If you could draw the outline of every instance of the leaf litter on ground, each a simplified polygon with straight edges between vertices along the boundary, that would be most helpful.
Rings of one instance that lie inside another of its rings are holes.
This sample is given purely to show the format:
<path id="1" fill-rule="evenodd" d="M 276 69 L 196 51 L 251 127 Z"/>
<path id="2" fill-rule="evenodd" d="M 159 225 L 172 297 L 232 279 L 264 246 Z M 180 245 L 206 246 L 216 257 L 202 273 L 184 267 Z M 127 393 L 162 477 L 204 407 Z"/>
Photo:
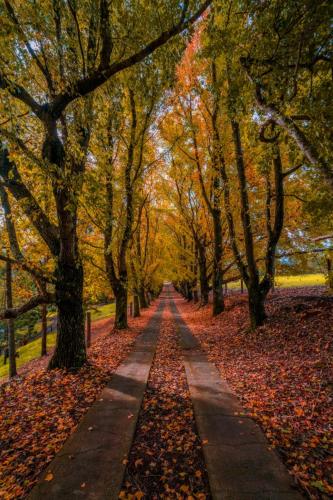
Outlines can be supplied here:
<path id="1" fill-rule="evenodd" d="M 89 364 L 75 373 L 64 370 L 46 371 L 47 358 L 30 362 L 30 373 L 15 378 L 0 386 L 0 498 L 6 500 L 26 498 L 29 491 L 37 481 L 40 474 L 48 465 L 77 426 L 81 418 L 93 403 L 118 366 L 129 353 L 136 337 L 144 328 L 157 307 L 153 306 L 149 310 L 145 310 L 142 316 L 131 320 L 129 330 L 110 331 L 110 324 L 104 331 L 100 331 L 97 339 L 88 350 Z M 47 474 L 48 480 L 53 480 L 52 476 Z"/>
<path id="2" fill-rule="evenodd" d="M 307 496 L 314 499 L 333 497 L 333 302 L 333 298 L 325 295 L 320 287 L 279 290 L 269 296 L 267 303 L 268 318 L 266 324 L 253 332 L 249 331 L 249 322 L 246 295 L 237 294 L 229 295 L 226 301 L 226 311 L 216 318 L 211 317 L 211 306 L 200 308 L 181 299 L 177 302 L 186 322 L 198 339 L 211 360 L 239 397 L 245 409 L 262 427 L 272 447 L 276 448 L 296 482 Z"/>
<path id="3" fill-rule="evenodd" d="M 145 394 L 141 411 L 139 417 L 135 436 L 128 460 L 124 481 L 119 498 L 126 500 L 134 500 L 139 498 L 156 499 L 210 499 L 208 479 L 202 451 L 202 446 L 196 428 L 191 400 L 188 387 L 180 348 L 178 344 L 175 323 L 169 308 L 164 311 L 158 343 Z"/>

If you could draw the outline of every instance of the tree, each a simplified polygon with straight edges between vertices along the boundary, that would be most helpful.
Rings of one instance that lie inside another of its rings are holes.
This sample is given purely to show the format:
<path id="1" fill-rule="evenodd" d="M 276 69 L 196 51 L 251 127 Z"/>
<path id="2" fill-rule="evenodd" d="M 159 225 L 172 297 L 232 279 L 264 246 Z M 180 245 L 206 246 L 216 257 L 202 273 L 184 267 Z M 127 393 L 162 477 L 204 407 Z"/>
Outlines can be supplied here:
<path id="1" fill-rule="evenodd" d="M 191 138 L 190 147 L 182 145 L 182 151 L 197 169 L 199 182 L 203 198 L 213 222 L 213 265 L 212 280 L 213 302 L 213 315 L 219 315 L 224 309 L 223 286 L 223 238 L 222 205 L 221 201 L 222 191 L 222 181 L 219 163 L 219 143 L 218 136 L 220 108 L 220 98 L 216 80 L 216 62 L 212 59 L 206 64 L 195 60 L 199 50 L 201 30 L 199 30 L 188 47 L 178 72 L 179 78 L 179 86 L 177 90 L 181 96 L 179 103 L 185 129 L 183 133 Z"/>
<path id="2" fill-rule="evenodd" d="M 0 88 L 8 103 L 8 107 L 17 119 L 9 119 L 9 126 L 1 130 L 1 134 L 22 149 L 24 154 L 49 172 L 57 218 L 56 223 L 50 221 L 38 203 L 10 156 L 10 152 L 5 151 L 1 174 L 5 181 L 5 186 L 21 204 L 24 211 L 54 257 L 56 265 L 54 274 L 56 303 L 58 310 L 58 332 L 56 348 L 49 367 L 78 368 L 86 361 L 82 299 L 83 293 L 83 268 L 78 244 L 77 229 L 78 200 L 80 195 L 88 151 L 92 113 L 92 100 L 89 94 L 120 72 L 142 61 L 177 35 L 190 27 L 208 7 L 212 0 L 201 3 L 187 1 L 183 4 L 171 2 L 158 12 L 153 8 L 145 9 L 140 2 L 124 6 L 117 4 L 110 6 L 108 0 L 101 0 L 97 9 L 95 3 L 87 0 L 78 4 L 73 1 L 63 3 L 58 0 L 28 4 L 20 1 L 15 9 L 9 1 L 3 0 L 0 6 L 0 12 L 3 19 L 1 52 L 5 55 L 0 66 Z M 22 117 L 33 123 L 40 136 L 38 142 L 39 156 L 28 149 L 16 130 Z M 135 22 L 139 12 L 147 22 L 143 31 L 141 23 Z M 124 34 L 127 39 L 125 54 L 122 39 Z M 165 27 L 160 32 L 157 27 L 162 23 Z M 157 15 L 160 22 L 154 23 Z M 76 102 L 80 97 L 82 105 Z"/>
<path id="3" fill-rule="evenodd" d="M 252 22 L 243 25 L 242 41 L 246 40 L 246 48 L 240 56 L 240 65 L 250 81 L 255 105 L 265 121 L 262 129 L 274 122 L 296 144 L 308 163 L 318 169 L 332 188 L 333 184 L 333 172 L 331 166 L 332 115 L 329 111 L 332 94 L 331 68 L 332 64 L 331 37 L 331 24 L 332 4 L 326 1 L 312 2 L 304 0 L 293 2 L 281 2 L 275 1 L 261 6 L 252 4 L 246 12 L 246 17 Z"/>

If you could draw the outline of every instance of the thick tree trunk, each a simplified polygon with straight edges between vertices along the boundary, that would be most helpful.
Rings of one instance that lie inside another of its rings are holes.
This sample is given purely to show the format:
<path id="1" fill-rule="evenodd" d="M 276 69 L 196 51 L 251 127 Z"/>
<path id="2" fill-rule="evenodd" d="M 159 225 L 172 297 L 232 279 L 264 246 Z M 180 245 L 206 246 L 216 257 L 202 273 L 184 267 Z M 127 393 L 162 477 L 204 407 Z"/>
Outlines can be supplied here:
<path id="1" fill-rule="evenodd" d="M 139 289 L 139 294 L 140 308 L 143 309 L 148 307 L 148 306 L 145 293 L 144 287 L 141 285 Z"/>
<path id="2" fill-rule="evenodd" d="M 114 291 L 116 300 L 115 326 L 115 328 L 120 330 L 128 328 L 127 315 L 127 287 L 123 286 L 121 284 L 116 287 Z"/>
<path id="3" fill-rule="evenodd" d="M 133 317 L 140 317 L 140 306 L 139 297 L 136 293 L 133 298 L 134 309 L 133 312 Z"/>
<path id="4" fill-rule="evenodd" d="M 16 360 L 15 332 L 15 327 L 13 318 L 8 320 L 7 319 L 8 342 L 9 371 L 9 377 L 11 378 L 17 375 Z M 6 305 L 8 309 L 13 308 L 12 287 L 12 268 L 11 263 L 7 260 L 6 267 Z"/>
<path id="5" fill-rule="evenodd" d="M 207 305 L 209 301 L 209 285 L 205 266 L 203 263 L 199 263 L 200 277 L 200 302 L 202 306 Z"/>
<path id="6" fill-rule="evenodd" d="M 47 355 L 47 308 L 46 304 L 43 304 L 41 308 L 42 329 L 41 344 L 41 356 L 43 356 Z"/>
<path id="7" fill-rule="evenodd" d="M 265 307 L 265 301 L 267 293 L 263 293 L 260 288 L 252 287 L 254 288 L 249 287 L 248 290 L 249 298 L 248 302 L 249 306 L 250 321 L 251 327 L 253 330 L 260 326 L 262 326 L 266 318 Z"/>
<path id="8" fill-rule="evenodd" d="M 83 297 L 83 270 L 81 262 L 72 266 L 64 264 L 60 260 L 56 272 L 57 279 L 56 287 L 56 302 L 58 310 L 58 330 L 56 347 L 49 364 L 49 369 L 58 368 L 76 369 L 81 367 L 86 361 L 85 335 L 84 324 Z"/>

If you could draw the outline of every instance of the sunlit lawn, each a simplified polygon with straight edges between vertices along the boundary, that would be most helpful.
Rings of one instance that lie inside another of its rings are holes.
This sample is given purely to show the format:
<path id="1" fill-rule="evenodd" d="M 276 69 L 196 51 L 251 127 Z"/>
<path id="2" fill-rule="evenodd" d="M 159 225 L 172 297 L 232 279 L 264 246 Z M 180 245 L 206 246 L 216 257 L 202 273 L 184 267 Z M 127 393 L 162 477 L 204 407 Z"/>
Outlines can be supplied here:
<path id="1" fill-rule="evenodd" d="M 39 338 L 17 349 L 19 356 L 16 360 L 17 366 L 18 368 L 28 362 L 39 357 L 40 357 L 41 347 L 41 339 Z M 115 304 L 107 304 L 91 310 L 91 315 L 92 321 L 103 319 L 113 315 L 115 311 Z M 8 374 L 8 359 L 7 361 L 7 365 L 3 365 L 3 355 L 0 358 L 0 379 Z M 54 332 L 48 334 L 47 339 L 47 347 L 48 349 L 52 348 L 55 344 L 56 340 L 56 336 Z M 39 321 L 35 327 L 35 331 L 40 331 L 41 326 Z M 48 317 L 54 316 L 55 312 Z"/>
<path id="2" fill-rule="evenodd" d="M 320 273 L 316 274 L 295 275 L 289 276 L 281 276 L 276 278 L 276 286 L 284 288 L 291 287 L 312 286 L 316 286 L 320 285 L 321 286 L 325 285 L 325 275 Z"/>
<path id="3" fill-rule="evenodd" d="M 111 304 L 108 304 L 101 306 L 97 308 L 92 308 L 90 309 L 91 313 L 91 317 L 92 321 L 102 319 L 106 317 L 111 316 L 115 313 L 115 303 Z"/>
<path id="4" fill-rule="evenodd" d="M 286 288 L 291 287 L 314 286 L 321 286 L 325 285 L 325 275 L 320 273 L 315 274 L 294 275 L 286 276 L 277 276 L 275 279 L 275 283 L 276 287 Z M 240 289 L 240 281 L 236 281 L 228 284 L 228 288 L 233 289 Z M 245 290 L 245 284 L 244 287 Z"/>

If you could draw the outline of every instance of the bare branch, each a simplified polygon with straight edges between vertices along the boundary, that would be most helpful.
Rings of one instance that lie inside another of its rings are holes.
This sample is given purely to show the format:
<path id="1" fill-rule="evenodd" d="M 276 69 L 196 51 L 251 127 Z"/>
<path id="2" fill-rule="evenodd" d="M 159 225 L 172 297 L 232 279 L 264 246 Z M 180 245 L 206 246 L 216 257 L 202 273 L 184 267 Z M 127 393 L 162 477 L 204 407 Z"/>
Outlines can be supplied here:
<path id="1" fill-rule="evenodd" d="M 17 318 L 19 316 L 42 304 L 55 303 L 55 295 L 48 293 L 44 295 L 38 295 L 32 298 L 27 302 L 20 307 L 7 309 L 0 313 L 0 320 Z"/>
<path id="2" fill-rule="evenodd" d="M 313 239 L 314 242 L 319 241 L 325 240 L 328 239 L 333 239 L 333 234 L 329 234 L 325 235 L 314 238 Z"/>
<path id="3" fill-rule="evenodd" d="M 290 175 L 299 169 L 303 166 L 303 163 L 301 163 L 291 168 L 284 172 L 282 173 L 283 177 L 286 177 Z"/>

